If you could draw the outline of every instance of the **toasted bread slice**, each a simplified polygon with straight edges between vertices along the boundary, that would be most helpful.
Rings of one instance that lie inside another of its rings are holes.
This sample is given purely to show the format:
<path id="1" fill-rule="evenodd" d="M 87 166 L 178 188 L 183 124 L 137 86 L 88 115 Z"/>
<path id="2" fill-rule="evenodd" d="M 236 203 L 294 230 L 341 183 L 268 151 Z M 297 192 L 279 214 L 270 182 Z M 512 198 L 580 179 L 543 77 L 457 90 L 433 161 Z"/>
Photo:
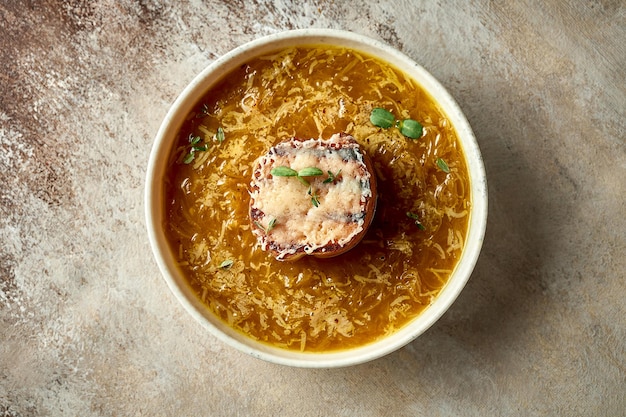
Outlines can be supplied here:
<path id="1" fill-rule="evenodd" d="M 327 140 L 294 138 L 277 144 L 257 160 L 250 186 L 250 200 L 249 213 L 252 231 L 256 236 L 263 250 L 269 251 L 277 260 L 292 261 L 308 255 L 324 258 L 340 255 L 351 249 L 362 239 L 373 219 L 377 200 L 376 178 L 371 161 L 353 137 L 339 132 Z"/>

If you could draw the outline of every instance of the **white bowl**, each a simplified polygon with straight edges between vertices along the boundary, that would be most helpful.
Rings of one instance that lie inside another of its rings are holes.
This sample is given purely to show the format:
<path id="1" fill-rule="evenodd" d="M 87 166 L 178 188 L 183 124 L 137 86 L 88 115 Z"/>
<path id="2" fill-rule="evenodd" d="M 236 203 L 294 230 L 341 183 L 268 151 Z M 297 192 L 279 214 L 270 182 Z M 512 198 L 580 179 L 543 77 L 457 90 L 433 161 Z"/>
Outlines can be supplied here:
<path id="1" fill-rule="evenodd" d="M 437 321 L 455 300 L 467 282 L 477 261 L 485 233 L 487 214 L 487 189 L 484 168 L 479 148 L 470 126 L 458 105 L 440 83 L 424 69 L 402 53 L 381 42 L 350 32 L 325 29 L 306 29 L 282 32 L 259 39 L 240 46 L 216 60 L 197 76 L 183 91 L 169 110 L 156 136 L 148 163 L 145 197 L 145 210 L 149 240 L 158 265 L 170 289 L 190 314 L 206 327 L 214 335 L 228 344 L 255 357 L 279 364 L 302 367 L 323 368 L 346 366 L 366 362 L 395 351 L 418 337 Z M 472 206 L 466 243 L 459 261 L 448 282 L 430 306 L 403 328 L 379 341 L 353 349 L 323 353 L 300 352 L 276 348 L 256 341 L 231 328 L 210 312 L 197 297 L 178 268 L 165 236 L 163 227 L 165 214 L 163 181 L 170 149 L 185 118 L 207 90 L 229 72 L 252 58 L 285 47 L 309 44 L 327 44 L 352 48 L 380 58 L 408 74 L 422 86 L 440 105 L 456 130 L 466 156 L 470 177 Z"/>

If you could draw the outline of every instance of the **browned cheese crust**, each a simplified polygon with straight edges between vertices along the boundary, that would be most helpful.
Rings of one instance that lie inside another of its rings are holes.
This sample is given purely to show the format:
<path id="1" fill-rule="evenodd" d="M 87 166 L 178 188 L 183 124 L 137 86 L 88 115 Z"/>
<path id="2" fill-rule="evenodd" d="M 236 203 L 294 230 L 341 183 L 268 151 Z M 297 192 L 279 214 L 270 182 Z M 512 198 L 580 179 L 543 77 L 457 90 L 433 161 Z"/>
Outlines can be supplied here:
<path id="1" fill-rule="evenodd" d="M 373 219 L 377 200 L 376 179 L 371 161 L 353 137 L 340 132 L 327 140 L 293 138 L 275 145 L 264 155 L 257 160 L 250 186 L 250 200 L 249 213 L 252 230 L 262 249 L 268 251 L 277 259 L 283 261 L 293 261 L 306 255 L 327 258 L 339 255 L 353 248 L 362 239 Z M 291 175 L 273 175 L 272 170 L 279 167 L 288 168 L 293 171 Z M 318 174 L 309 176 L 292 174 L 310 172 L 310 168 L 318 168 Z"/>

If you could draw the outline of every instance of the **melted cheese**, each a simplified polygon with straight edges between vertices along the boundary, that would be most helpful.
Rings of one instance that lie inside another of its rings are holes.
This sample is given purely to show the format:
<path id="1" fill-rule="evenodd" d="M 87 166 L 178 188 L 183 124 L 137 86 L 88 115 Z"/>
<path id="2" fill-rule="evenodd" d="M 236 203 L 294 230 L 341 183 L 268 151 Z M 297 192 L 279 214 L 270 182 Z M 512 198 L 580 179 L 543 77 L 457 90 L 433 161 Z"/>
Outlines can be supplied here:
<path id="1" fill-rule="evenodd" d="M 344 246 L 363 230 L 366 213 L 367 198 L 372 197 L 370 178 L 358 144 L 352 140 L 347 142 L 337 134 L 326 141 L 319 139 L 311 139 L 303 141 L 294 140 L 280 143 L 259 159 L 251 186 L 252 209 L 259 214 L 256 221 L 263 227 L 254 231 L 265 251 L 271 248 L 278 252 L 277 260 L 303 249 L 308 255 L 330 244 Z M 326 174 L 307 178 L 308 186 L 294 177 L 271 176 L 271 169 L 279 166 L 286 166 L 298 171 L 308 167 L 318 167 Z M 341 174 L 333 181 L 328 181 L 328 172 Z M 274 227 L 266 233 L 269 223 L 274 221 Z M 319 202 L 317 206 L 312 202 L 314 197 Z"/>

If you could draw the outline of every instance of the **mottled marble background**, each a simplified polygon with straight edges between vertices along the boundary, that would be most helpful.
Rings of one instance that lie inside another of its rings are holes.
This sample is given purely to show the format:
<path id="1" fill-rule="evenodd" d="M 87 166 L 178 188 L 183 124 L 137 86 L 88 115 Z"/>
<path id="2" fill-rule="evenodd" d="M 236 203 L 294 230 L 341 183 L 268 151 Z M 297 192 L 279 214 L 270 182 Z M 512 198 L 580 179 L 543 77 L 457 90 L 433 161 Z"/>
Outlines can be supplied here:
<path id="1" fill-rule="evenodd" d="M 0 11 L 0 416 L 384 416 L 625 416 L 626 410 L 626 4 L 619 0 L 574 1 L 470 1 L 313 0 L 297 1 L 3 0 Z M 385 41 L 418 61 L 449 89 L 466 113 L 483 152 L 489 182 L 490 208 L 485 247 L 469 284 L 448 313 L 424 335 L 397 352 L 365 365 L 333 370 L 292 369 L 255 360 L 217 341 L 187 314 L 170 293 L 155 264 L 146 237 L 142 197 L 147 159 L 157 128 L 177 94 L 205 66 L 234 47 L 265 34 L 307 26 L 348 29 Z"/>

